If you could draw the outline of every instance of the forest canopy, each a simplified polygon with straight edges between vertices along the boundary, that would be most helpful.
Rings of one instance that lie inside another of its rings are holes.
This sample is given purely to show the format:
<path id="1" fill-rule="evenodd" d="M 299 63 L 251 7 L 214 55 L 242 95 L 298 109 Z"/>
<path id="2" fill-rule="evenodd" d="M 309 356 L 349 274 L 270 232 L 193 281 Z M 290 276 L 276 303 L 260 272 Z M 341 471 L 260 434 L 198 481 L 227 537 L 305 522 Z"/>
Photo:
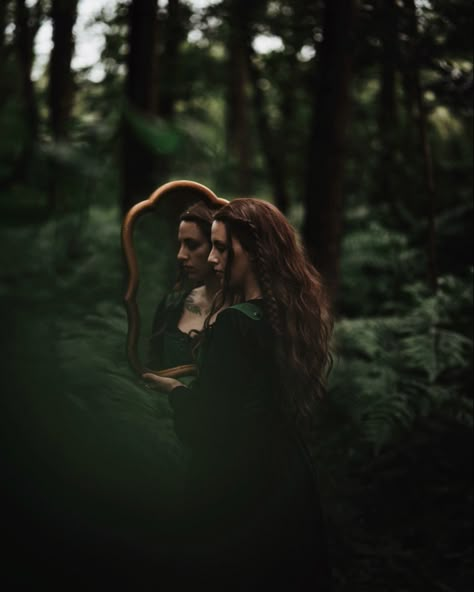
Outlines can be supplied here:
<path id="1" fill-rule="evenodd" d="M 336 318 L 334 366 L 325 402 L 321 402 L 317 450 L 324 501 L 328 511 L 338 592 L 465 591 L 472 589 L 471 509 L 472 357 L 473 5 L 469 0 L 309 0 L 0 0 L 0 293 L 3 299 L 2 357 L 9 380 L 4 436 L 9 454 L 4 462 L 16 500 L 34 484 L 37 501 L 19 506 L 19 512 L 46 513 L 54 521 L 77 510 L 106 529 L 115 519 L 127 533 L 138 503 L 165 505 L 182 462 L 167 403 L 151 398 L 128 368 L 124 347 L 127 329 L 123 300 L 125 279 L 120 249 L 120 226 L 125 212 L 169 180 L 188 179 L 203 183 L 226 200 L 249 195 L 274 202 L 296 227 L 313 263 L 323 274 L 333 297 Z M 104 519 L 103 500 L 122 487 L 123 497 Z M 168 277 L 156 273 L 156 298 L 170 287 Z M 161 471 L 170 476 L 165 485 L 149 476 Z"/>

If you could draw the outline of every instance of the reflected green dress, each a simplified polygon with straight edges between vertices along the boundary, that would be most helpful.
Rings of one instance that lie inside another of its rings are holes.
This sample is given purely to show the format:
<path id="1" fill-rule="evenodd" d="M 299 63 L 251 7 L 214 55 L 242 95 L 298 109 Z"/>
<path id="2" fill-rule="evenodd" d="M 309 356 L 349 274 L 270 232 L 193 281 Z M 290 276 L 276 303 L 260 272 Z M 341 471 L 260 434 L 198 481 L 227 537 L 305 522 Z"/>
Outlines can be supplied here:
<path id="1" fill-rule="evenodd" d="M 168 294 L 158 305 L 154 317 L 149 345 L 147 366 L 153 370 L 161 370 L 184 365 L 195 364 L 193 349 L 198 333 L 188 334 L 178 329 L 178 324 L 183 312 L 184 303 L 190 292 L 179 291 Z M 181 382 L 188 384 L 193 380 L 194 376 L 179 377 Z"/>
<path id="2" fill-rule="evenodd" d="M 287 582 L 289 590 L 297 590 L 307 582 L 310 589 L 325 592 L 332 590 L 331 576 L 315 471 L 305 444 L 292 425 L 281 412 L 278 403 L 281 382 L 274 355 L 274 333 L 266 320 L 259 299 L 228 308 L 220 313 L 206 335 L 200 354 L 198 379 L 189 387 L 176 387 L 170 395 L 177 435 L 189 448 L 191 455 L 189 474 L 181 506 L 181 521 L 177 520 L 177 531 L 181 537 L 180 557 L 186 568 L 208 577 L 212 582 L 221 581 L 224 588 L 233 582 L 253 581 L 265 586 Z"/>

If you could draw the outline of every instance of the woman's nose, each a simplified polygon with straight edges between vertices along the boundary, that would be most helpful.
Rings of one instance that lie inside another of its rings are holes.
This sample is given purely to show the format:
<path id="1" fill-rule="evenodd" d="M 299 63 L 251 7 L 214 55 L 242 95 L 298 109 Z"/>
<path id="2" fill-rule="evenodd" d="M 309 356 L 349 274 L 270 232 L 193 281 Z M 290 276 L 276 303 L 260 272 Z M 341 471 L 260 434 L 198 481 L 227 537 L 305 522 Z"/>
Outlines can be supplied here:
<path id="1" fill-rule="evenodd" d="M 178 261 L 184 261 L 188 258 L 187 254 L 183 248 L 180 248 L 178 252 L 177 257 Z"/>
<path id="2" fill-rule="evenodd" d="M 208 262 L 213 265 L 217 263 L 216 257 L 214 251 L 214 249 L 213 248 L 209 254 L 208 258 Z"/>

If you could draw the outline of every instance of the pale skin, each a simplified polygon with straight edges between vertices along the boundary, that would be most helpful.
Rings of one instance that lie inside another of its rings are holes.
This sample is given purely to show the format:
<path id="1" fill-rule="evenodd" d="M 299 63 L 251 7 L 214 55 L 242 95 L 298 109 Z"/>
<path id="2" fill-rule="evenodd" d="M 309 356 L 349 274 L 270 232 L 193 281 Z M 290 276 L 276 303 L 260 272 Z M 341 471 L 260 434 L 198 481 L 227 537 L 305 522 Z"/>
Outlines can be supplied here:
<path id="1" fill-rule="evenodd" d="M 208 262 L 209 250 L 209 242 L 195 222 L 181 221 L 178 232 L 179 249 L 177 258 L 184 271 L 189 278 L 197 283 L 201 284 L 192 291 L 185 300 L 183 313 L 178 323 L 178 330 L 188 334 L 193 331 L 201 331 L 205 320 L 209 312 L 214 297 L 221 283 L 214 273 L 212 265 Z"/>
<path id="2" fill-rule="evenodd" d="M 252 259 L 250 255 L 242 246 L 239 240 L 234 237 L 232 239 L 232 247 L 234 254 L 233 263 L 230 278 L 230 285 L 235 289 L 241 292 L 245 301 L 262 297 L 262 292 L 256 276 Z M 221 222 L 214 221 L 211 234 L 212 240 L 212 249 L 208 256 L 207 260 L 212 267 L 216 277 L 222 281 L 226 267 L 228 255 L 226 226 Z M 166 377 L 161 377 L 150 373 L 146 373 L 141 376 L 150 387 L 165 393 L 171 392 L 175 387 L 182 386 L 181 382 L 175 379 Z"/>

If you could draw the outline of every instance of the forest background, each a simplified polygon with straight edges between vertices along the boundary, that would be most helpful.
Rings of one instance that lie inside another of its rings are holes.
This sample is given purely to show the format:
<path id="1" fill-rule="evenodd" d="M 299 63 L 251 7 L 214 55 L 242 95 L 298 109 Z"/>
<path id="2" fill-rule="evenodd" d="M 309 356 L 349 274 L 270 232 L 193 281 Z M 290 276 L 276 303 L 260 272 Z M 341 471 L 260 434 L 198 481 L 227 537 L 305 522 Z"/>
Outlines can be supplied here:
<path id="1" fill-rule="evenodd" d="M 472 589 L 472 126 L 473 111 L 472 4 L 469 0 L 195 0 L 119 0 L 92 4 L 86 0 L 0 0 L 0 268 L 2 372 L 2 473 L 5 517 L 11 517 L 12 549 L 27 567 L 35 534 L 61 530 L 93 542 L 109 537 L 133 537 L 146 511 L 164 512 L 179 479 L 183 453 L 173 433 L 171 415 L 166 399 L 146 391 L 127 365 L 125 346 L 127 323 L 123 300 L 126 277 L 120 247 L 120 226 L 125 212 L 167 180 L 190 179 L 205 184 L 223 198 L 251 195 L 277 203 L 300 232 L 310 255 L 332 290 L 336 309 L 335 363 L 326 400 L 320 406 L 320 441 L 316 451 L 338 591 L 465 592 Z M 84 30 L 91 32 L 101 52 L 93 63 L 82 60 Z M 168 278 L 156 276 L 157 295 L 169 287 Z"/>

